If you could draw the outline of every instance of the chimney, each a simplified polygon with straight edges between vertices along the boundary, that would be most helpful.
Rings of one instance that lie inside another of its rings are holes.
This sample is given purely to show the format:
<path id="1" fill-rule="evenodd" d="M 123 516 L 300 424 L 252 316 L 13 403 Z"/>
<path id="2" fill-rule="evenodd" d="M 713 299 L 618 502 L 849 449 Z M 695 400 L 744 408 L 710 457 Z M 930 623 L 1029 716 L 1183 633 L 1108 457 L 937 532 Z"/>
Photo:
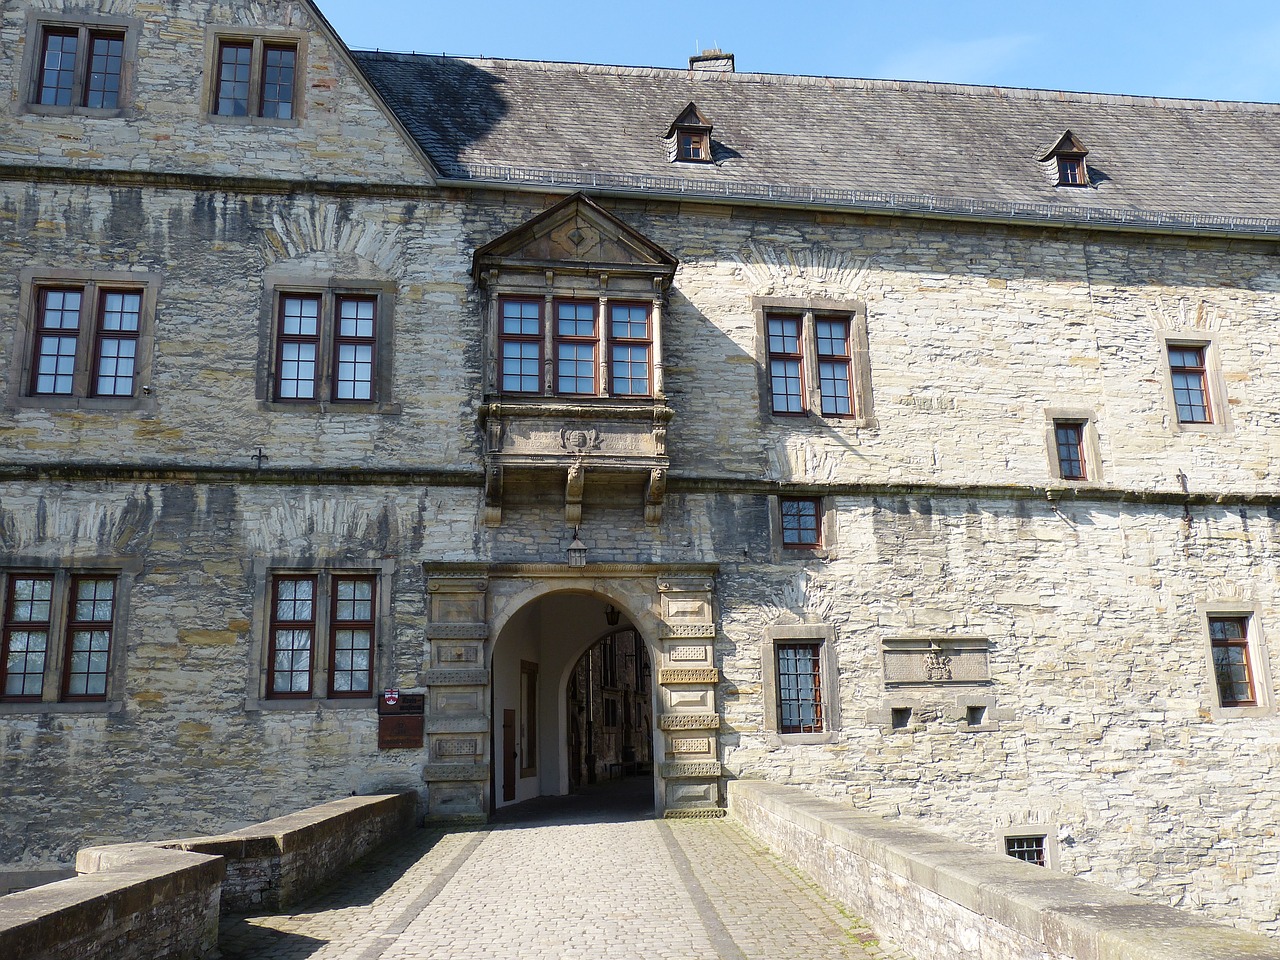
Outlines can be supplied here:
<path id="1" fill-rule="evenodd" d="M 735 62 L 733 53 L 725 53 L 717 48 L 704 50 L 700 55 L 689 57 L 689 70 L 696 70 L 716 72 L 735 72 Z"/>

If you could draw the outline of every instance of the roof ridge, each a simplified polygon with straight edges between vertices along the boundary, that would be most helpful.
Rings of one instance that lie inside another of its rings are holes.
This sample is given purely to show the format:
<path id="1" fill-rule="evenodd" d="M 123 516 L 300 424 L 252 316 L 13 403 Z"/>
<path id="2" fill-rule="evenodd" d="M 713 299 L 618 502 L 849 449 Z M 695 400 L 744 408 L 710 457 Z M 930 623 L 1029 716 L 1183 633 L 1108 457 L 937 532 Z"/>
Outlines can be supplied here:
<path id="1" fill-rule="evenodd" d="M 855 89 L 979 96 L 997 99 L 1119 105 L 1130 104 L 1174 109 L 1243 112 L 1280 113 L 1280 102 L 1215 100 L 1056 90 L 1040 88 L 845 77 L 771 73 L 695 70 L 684 68 L 587 63 L 578 61 L 529 60 L 516 58 L 474 57 L 376 50 L 353 50 L 358 57 L 409 58 L 464 62 L 476 66 L 516 64 L 551 73 L 572 70 L 582 73 L 636 77 L 687 76 L 691 81 L 721 83 L 754 83 L 783 86 L 820 86 Z"/>

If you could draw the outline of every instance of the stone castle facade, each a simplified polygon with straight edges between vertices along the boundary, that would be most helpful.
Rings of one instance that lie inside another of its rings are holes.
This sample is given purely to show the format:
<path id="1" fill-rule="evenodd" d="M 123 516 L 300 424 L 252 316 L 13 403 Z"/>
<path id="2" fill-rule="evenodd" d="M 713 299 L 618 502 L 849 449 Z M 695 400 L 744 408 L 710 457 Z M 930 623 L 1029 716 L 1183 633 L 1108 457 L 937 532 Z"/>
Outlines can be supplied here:
<path id="1" fill-rule="evenodd" d="M 1280 525 L 1280 219 L 1280 107 L 753 75 L 712 54 L 679 71 L 351 53 L 310 2 L 64 3 L 23 0 L 0 11 L 0 579 L 4 616 L 0 684 L 0 860 L 12 871 L 64 866 L 85 843 L 217 832 L 353 792 L 418 789 L 429 817 L 470 817 L 652 761 L 656 805 L 668 815 L 712 815 L 730 778 L 773 778 L 994 849 L 1027 840 L 1052 867 L 1265 932 L 1280 934 L 1280 730 L 1275 711 Z M 588 732 L 577 719 L 588 682 L 600 700 Z"/>

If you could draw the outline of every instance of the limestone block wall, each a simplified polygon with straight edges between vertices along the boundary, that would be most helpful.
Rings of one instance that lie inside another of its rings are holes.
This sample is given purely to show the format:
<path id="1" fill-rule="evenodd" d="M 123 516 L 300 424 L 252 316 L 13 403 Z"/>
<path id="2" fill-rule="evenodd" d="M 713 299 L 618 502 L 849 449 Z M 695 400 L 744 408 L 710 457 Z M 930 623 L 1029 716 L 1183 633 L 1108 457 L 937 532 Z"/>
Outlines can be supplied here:
<path id="1" fill-rule="evenodd" d="M 179 6 L 123 0 L 86 11 L 69 10 L 61 0 L 27 0 L 6 4 L 0 19 L 0 115 L 5 118 L 6 135 L 0 147 L 0 163 L 66 168 L 352 182 L 429 183 L 431 178 L 421 154 L 377 103 L 346 56 L 306 3 L 288 2 L 264 5 L 231 0 L 199 0 Z M 31 106 L 31 63 L 39 58 L 32 23 L 103 22 L 126 30 L 137 51 L 126 60 L 124 90 L 119 112 L 53 111 Z M 209 87 L 217 35 L 266 36 L 300 44 L 295 117 L 289 120 L 212 116 L 213 91 Z"/>

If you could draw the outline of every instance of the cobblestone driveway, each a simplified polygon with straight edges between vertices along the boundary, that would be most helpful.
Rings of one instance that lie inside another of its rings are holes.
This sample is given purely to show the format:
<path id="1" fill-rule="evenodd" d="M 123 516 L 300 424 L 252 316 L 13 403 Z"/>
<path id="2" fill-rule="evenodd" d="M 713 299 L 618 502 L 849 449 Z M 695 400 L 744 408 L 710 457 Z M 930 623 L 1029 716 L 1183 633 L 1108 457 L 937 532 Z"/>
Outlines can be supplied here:
<path id="1" fill-rule="evenodd" d="M 462 831 L 419 830 L 407 841 L 360 864 L 340 882 L 291 914 L 223 918 L 221 947 L 225 958 L 342 958 L 346 960 L 433 958 L 452 960 L 611 960 L 618 957 L 651 960 L 907 960 L 758 844 L 731 820 L 659 820 L 625 814 L 594 814 L 550 807 L 537 818 Z"/>

